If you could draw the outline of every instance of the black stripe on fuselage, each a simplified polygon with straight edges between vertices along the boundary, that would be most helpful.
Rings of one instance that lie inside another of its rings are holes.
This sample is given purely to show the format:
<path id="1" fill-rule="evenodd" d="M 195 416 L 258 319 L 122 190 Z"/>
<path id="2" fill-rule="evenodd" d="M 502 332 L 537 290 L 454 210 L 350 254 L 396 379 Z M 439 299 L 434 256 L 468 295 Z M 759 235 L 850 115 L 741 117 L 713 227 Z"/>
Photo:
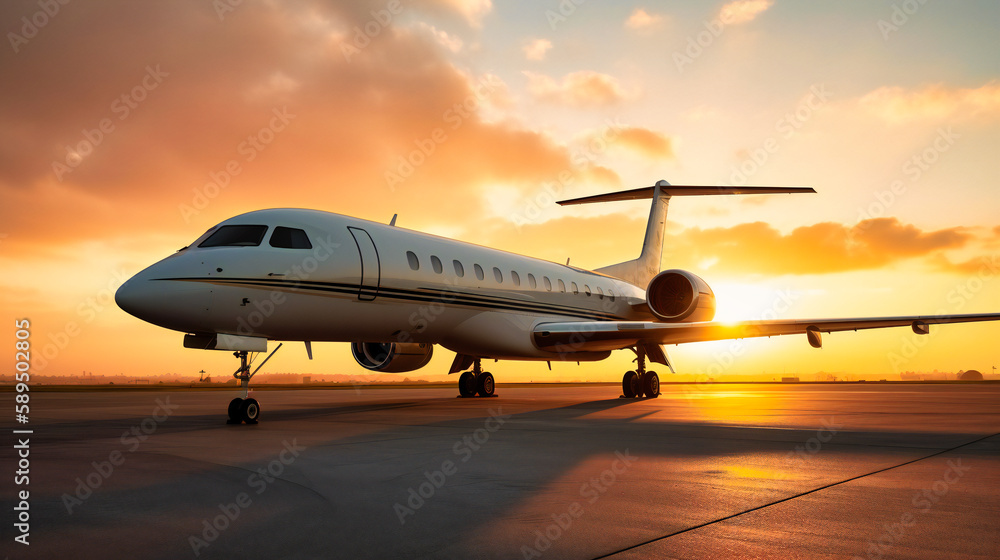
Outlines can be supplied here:
<path id="1" fill-rule="evenodd" d="M 351 284 L 297 280 L 242 278 L 163 278 L 157 280 L 174 281 L 202 282 L 226 286 L 239 286 L 259 288 L 267 287 L 293 291 L 348 295 L 354 297 L 359 295 L 411 301 L 433 302 L 491 309 L 564 315 L 599 320 L 615 320 L 624 318 L 611 313 L 596 311 L 591 309 L 523 301 L 509 298 L 471 294 L 452 290 L 435 290 L 425 287 L 422 291 L 385 287 L 369 288 Z"/>

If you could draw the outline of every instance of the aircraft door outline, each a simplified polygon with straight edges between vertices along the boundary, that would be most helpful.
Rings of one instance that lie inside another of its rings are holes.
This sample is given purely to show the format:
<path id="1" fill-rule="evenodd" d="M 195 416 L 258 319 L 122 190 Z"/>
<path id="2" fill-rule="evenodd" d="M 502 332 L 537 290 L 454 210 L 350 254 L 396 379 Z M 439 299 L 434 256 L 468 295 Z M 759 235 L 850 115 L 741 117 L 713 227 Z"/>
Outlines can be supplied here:
<path id="1" fill-rule="evenodd" d="M 349 226 L 348 228 L 357 246 L 361 263 L 361 278 L 359 283 L 358 300 L 363 301 L 373 301 L 377 296 L 380 284 L 380 258 L 373 240 L 366 230 Z"/>

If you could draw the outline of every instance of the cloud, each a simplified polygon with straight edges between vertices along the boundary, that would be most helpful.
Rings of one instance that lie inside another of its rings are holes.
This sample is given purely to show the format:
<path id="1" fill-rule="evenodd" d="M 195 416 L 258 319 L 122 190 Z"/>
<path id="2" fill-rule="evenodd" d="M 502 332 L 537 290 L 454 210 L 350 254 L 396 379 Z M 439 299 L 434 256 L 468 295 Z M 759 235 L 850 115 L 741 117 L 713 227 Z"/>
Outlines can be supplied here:
<path id="1" fill-rule="evenodd" d="M 619 131 L 617 141 L 629 148 L 652 159 L 674 159 L 674 154 L 671 139 L 661 133 L 639 127 L 630 127 Z"/>
<path id="2" fill-rule="evenodd" d="M 932 261 L 936 269 L 945 272 L 973 276 L 977 276 L 982 279 L 995 278 L 1000 274 L 1000 253 L 992 253 L 994 254 L 983 255 L 970 259 L 956 263 L 951 261 L 942 255 L 936 256 Z"/>
<path id="3" fill-rule="evenodd" d="M 968 119 L 987 117 L 994 118 L 1000 115 L 1000 83 L 992 81 L 977 88 L 951 88 L 941 84 L 928 85 L 918 90 L 909 90 L 899 87 L 883 87 L 873 91 L 862 97 L 859 101 L 860 106 L 883 120 L 896 124 L 919 120 Z"/>
<path id="4" fill-rule="evenodd" d="M 527 89 L 536 98 L 540 100 L 577 107 L 588 107 L 613 105 L 621 102 L 628 96 L 617 79 L 609 75 L 591 71 L 580 71 L 569 74 L 558 81 L 548 76 L 532 72 L 524 71 L 528 79 Z"/>
<path id="5" fill-rule="evenodd" d="M 646 32 L 654 30 L 660 27 L 663 21 L 662 16 L 657 14 L 649 14 L 644 8 L 636 8 L 625 22 L 625 26 L 630 29 Z"/>
<path id="6" fill-rule="evenodd" d="M 459 14 L 463 16 L 468 23 L 474 27 L 481 27 L 483 19 L 492 11 L 492 0 L 437 0 L 442 4 L 452 9 Z"/>
<path id="7" fill-rule="evenodd" d="M 402 7 L 396 14 L 403 13 L 412 9 L 444 16 L 451 19 L 459 19 L 467 25 L 477 29 L 481 28 L 485 17 L 491 13 L 493 6 L 492 0 L 401 0 L 397 5 Z M 336 2 L 338 10 L 350 10 L 353 15 L 358 18 L 372 19 L 373 15 L 387 9 L 390 3 L 385 0 L 355 0 L 351 2 Z M 326 10 L 331 6 L 324 6 L 316 10 Z"/>
<path id="8" fill-rule="evenodd" d="M 861 222 L 853 226 L 829 222 L 800 227 L 786 234 L 763 222 L 739 224 L 731 227 L 668 229 L 663 252 L 664 267 L 677 267 L 715 276 L 800 275 L 828 274 L 885 268 L 909 259 L 919 259 L 931 269 L 944 270 L 944 251 L 970 247 L 974 237 L 961 227 L 926 232 L 892 218 L 880 218 Z M 645 218 L 627 218 L 620 214 L 609 214 L 597 217 L 559 217 L 541 223 L 522 225 L 516 231 L 507 224 L 497 222 L 485 226 L 486 244 L 517 252 L 528 238 L 538 257 L 560 262 L 570 255 L 578 267 L 595 268 L 628 260 L 638 255 L 646 222 Z M 968 267 L 981 267 L 981 259 L 974 259 Z M 617 231 L 617 236 L 602 235 L 598 232 Z M 953 265 L 948 272 L 963 272 Z"/>
<path id="9" fill-rule="evenodd" d="M 451 35 L 444 31 L 424 22 L 417 22 L 414 27 L 432 37 L 436 42 L 444 47 L 452 53 L 457 53 L 461 51 L 463 46 L 463 41 L 458 37 Z"/>
<path id="10" fill-rule="evenodd" d="M 736 0 L 725 5 L 720 9 L 719 17 L 726 25 L 736 25 L 750 22 L 773 5 L 773 0 Z"/>
<path id="11" fill-rule="evenodd" d="M 941 271 L 966 275 L 976 275 L 982 278 L 993 278 L 1000 274 L 1000 226 L 996 226 L 979 239 L 981 246 L 977 248 L 977 256 L 955 263 L 943 255 L 937 256 L 933 262 L 936 268 Z"/>
<path id="12" fill-rule="evenodd" d="M 553 46 L 550 40 L 544 39 L 534 39 L 524 45 L 522 49 L 527 59 L 530 60 L 540 61 L 544 59 L 547 53 Z"/>
<path id="13" fill-rule="evenodd" d="M 742 224 L 728 228 L 690 228 L 669 239 L 672 255 L 691 264 L 715 260 L 712 270 L 743 274 L 822 274 L 884 267 L 905 259 L 936 255 L 941 251 L 964 247 L 973 237 L 962 228 L 952 228 L 925 233 L 915 226 L 900 223 L 896 218 L 880 218 L 862 221 L 852 227 L 828 222 L 797 228 L 787 235 L 762 222 Z"/>
<path id="14" fill-rule="evenodd" d="M 385 7 L 375 0 L 365 3 L 243 3 L 220 19 L 211 4 L 193 0 L 166 5 L 109 2 L 83 10 L 62 10 L 57 27 L 47 28 L 17 53 L 0 50 L 0 64 L 18 76 L 0 91 L 0 210 L 5 254 L 27 254 L 42 247 L 118 235 L 171 234 L 181 246 L 215 223 L 238 213 L 264 207 L 312 207 L 381 220 L 389 210 L 370 204 L 375 192 L 427 222 L 467 215 L 470 228 L 482 203 L 481 190 L 497 182 L 528 190 L 568 170 L 577 178 L 617 180 L 605 170 L 574 168 L 568 148 L 511 120 L 485 122 L 479 112 L 507 94 L 505 85 L 493 76 L 468 76 L 449 61 L 437 34 L 390 23 L 362 36 L 344 30 L 373 29 L 371 12 Z M 438 130 L 443 138 L 393 191 L 385 178 Z M 52 167 L 81 149 L 87 155 L 59 179 Z M 12 22 L 20 19 L 14 3 L 3 3 L 0 13 Z M 454 9 L 454 3 L 421 2 L 422 9 Z M 163 38 L 184 32 L 183 46 Z M 151 81 L 149 68 L 163 76 Z"/>

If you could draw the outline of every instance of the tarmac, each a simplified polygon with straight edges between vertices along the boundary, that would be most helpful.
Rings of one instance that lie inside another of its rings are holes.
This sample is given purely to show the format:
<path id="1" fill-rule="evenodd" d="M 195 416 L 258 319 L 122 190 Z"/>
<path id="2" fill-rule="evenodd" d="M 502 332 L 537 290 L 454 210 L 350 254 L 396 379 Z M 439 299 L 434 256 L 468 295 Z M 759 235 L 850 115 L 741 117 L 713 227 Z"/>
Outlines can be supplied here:
<path id="1" fill-rule="evenodd" d="M 29 424 L 5 421 L 0 498 L 4 519 L 0 555 L 12 558 L 571 558 L 838 558 L 977 559 L 1000 558 L 1000 384 L 853 384 L 664 384 L 659 399 L 623 399 L 615 386 L 497 387 L 497 399 L 462 399 L 452 387 L 255 390 L 262 411 L 259 425 L 227 425 L 225 409 L 235 391 L 32 391 Z M 15 542 L 19 499 L 15 491 L 29 488 L 29 546 Z M 14 485 L 19 438 L 29 437 L 30 484 Z M 2 392 L 0 402 L 13 418 L 14 393 Z M 16 436 L 11 430 L 25 428 L 34 433 Z"/>

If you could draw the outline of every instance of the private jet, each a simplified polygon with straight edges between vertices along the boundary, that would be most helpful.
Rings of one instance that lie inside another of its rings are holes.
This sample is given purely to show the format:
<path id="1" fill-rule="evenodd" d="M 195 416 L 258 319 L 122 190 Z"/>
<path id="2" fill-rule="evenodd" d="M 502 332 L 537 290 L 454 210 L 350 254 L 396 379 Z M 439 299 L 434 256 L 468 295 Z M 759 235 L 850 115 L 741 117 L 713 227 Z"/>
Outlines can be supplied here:
<path id="1" fill-rule="evenodd" d="M 313 341 L 349 342 L 354 359 L 365 369 L 377 372 L 409 372 L 427 365 L 437 344 L 456 354 L 449 373 L 457 373 L 460 397 L 494 396 L 495 377 L 482 369 L 482 360 L 600 361 L 616 350 L 634 351 L 636 367 L 622 375 L 624 398 L 659 397 L 659 374 L 647 368 L 647 361 L 675 370 L 663 345 L 803 333 L 811 347 L 822 347 L 822 333 L 891 327 L 910 327 L 917 335 L 927 335 L 932 324 L 999 320 L 1000 314 L 829 319 L 762 320 L 727 323 L 713 321 L 717 302 L 707 282 L 687 270 L 660 270 L 668 203 L 675 196 L 816 193 L 809 187 L 675 186 L 660 180 L 654 186 L 561 201 L 561 205 L 652 199 L 642 250 L 638 258 L 591 271 L 397 227 L 395 217 L 387 224 L 310 209 L 265 209 L 235 216 L 213 227 L 187 247 L 141 271 L 118 288 L 115 299 L 120 308 L 143 321 L 184 333 L 183 347 L 234 352 L 241 364 L 234 374 L 242 393 L 228 405 L 228 423 L 258 423 L 261 407 L 248 393 L 250 380 L 280 347 L 281 343 L 251 372 L 252 362 L 267 351 L 268 341 L 302 341 L 311 360 Z"/>

